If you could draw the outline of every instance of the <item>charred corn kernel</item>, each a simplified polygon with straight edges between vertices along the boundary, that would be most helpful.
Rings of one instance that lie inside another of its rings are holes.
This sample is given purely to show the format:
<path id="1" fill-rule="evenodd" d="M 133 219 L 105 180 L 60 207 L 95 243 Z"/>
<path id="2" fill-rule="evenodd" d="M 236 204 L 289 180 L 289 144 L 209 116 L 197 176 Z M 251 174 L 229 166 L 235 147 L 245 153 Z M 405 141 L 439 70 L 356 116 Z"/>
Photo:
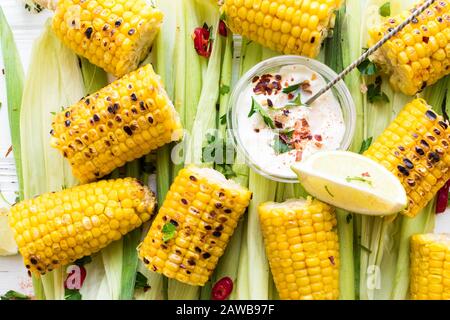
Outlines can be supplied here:
<path id="1" fill-rule="evenodd" d="M 54 193 L 47 193 L 32 199 L 21 202 L 13 206 L 10 211 L 9 224 L 12 230 L 27 269 L 36 274 L 44 274 L 60 266 L 65 265 L 83 257 L 99 251 L 110 243 L 149 220 L 153 214 L 156 203 L 154 194 L 137 180 L 132 178 L 112 180 L 105 180 L 75 187 Z M 115 210 L 122 209 L 124 201 L 132 201 L 133 205 L 129 210 L 129 215 L 120 217 L 110 214 Z M 110 195 L 119 190 L 123 192 L 122 200 Z M 119 228 L 119 224 L 125 221 L 128 222 L 125 228 Z M 99 202 L 106 200 L 106 204 L 99 206 Z M 83 210 L 81 205 L 82 201 L 86 201 Z"/>
<path id="2" fill-rule="evenodd" d="M 219 259 L 223 254 L 228 242 L 236 227 L 239 219 L 245 211 L 251 198 L 251 192 L 230 180 L 226 180 L 223 175 L 213 169 L 190 166 L 181 170 L 172 185 L 145 239 L 139 247 L 139 255 L 149 269 L 188 284 L 202 287 L 208 280 L 214 270 Z"/>
<path id="3" fill-rule="evenodd" d="M 337 223 L 333 208 L 319 201 L 309 198 L 305 200 L 289 200 L 283 203 L 275 203 L 271 202 L 263 203 L 258 208 L 268 259 L 275 283 L 281 299 L 306 299 L 310 300 L 337 299 L 339 295 L 339 251 L 338 236 L 335 228 Z"/>
<path id="4" fill-rule="evenodd" d="M 182 134 L 180 119 L 165 91 L 159 77 L 155 74 L 151 65 L 146 65 L 107 86 L 96 93 L 86 97 L 76 104 L 55 115 L 52 124 L 51 137 L 51 145 L 59 150 L 68 160 L 72 167 L 74 176 L 82 182 L 89 182 L 108 174 L 125 163 L 136 159 L 165 144 L 175 140 L 179 140 Z"/>
<path id="5" fill-rule="evenodd" d="M 447 122 L 433 111 L 423 99 L 415 99 L 404 107 L 397 117 L 378 139 L 371 146 L 364 155 L 380 163 L 397 176 L 405 188 L 410 203 L 403 213 L 408 216 L 413 217 L 432 199 L 437 192 L 450 178 L 450 155 L 449 151 L 450 133 Z"/>
<path id="6" fill-rule="evenodd" d="M 410 291 L 411 299 L 416 300 L 450 300 L 450 235 L 446 234 L 418 234 L 411 237 L 411 276 Z"/>
<path id="7" fill-rule="evenodd" d="M 162 23 L 163 17 L 162 12 L 144 0 L 90 0 L 86 1 L 74 0 L 60 0 L 57 4 L 52 26 L 56 34 L 64 43 L 78 54 L 86 58 L 92 63 L 119 77 L 137 69 L 139 63 L 146 57 Z"/>
<path id="8" fill-rule="evenodd" d="M 445 50 L 450 38 L 445 35 L 450 33 L 450 0 L 437 1 L 427 10 L 402 31 L 392 38 L 379 50 L 371 57 L 384 71 L 390 75 L 390 81 L 395 90 L 400 91 L 408 95 L 413 95 L 450 73 L 450 52 Z M 383 23 L 369 30 L 369 46 L 375 44 L 387 33 L 403 21 L 412 13 L 408 10 L 399 15 L 388 19 Z M 420 64 L 413 64 L 418 58 L 423 59 Z M 445 68 L 442 63 L 446 64 Z"/>
<path id="9" fill-rule="evenodd" d="M 244 2 L 240 0 L 224 0 L 221 9 L 225 16 L 228 27 L 234 32 L 271 49 L 287 54 L 297 54 L 311 57 L 315 57 L 319 54 L 322 42 L 327 36 L 328 29 L 333 27 L 335 15 L 334 11 L 340 7 L 343 1 L 339 0 L 294 1 L 286 0 L 275 0 L 271 1 L 265 0 L 248 0 Z"/>

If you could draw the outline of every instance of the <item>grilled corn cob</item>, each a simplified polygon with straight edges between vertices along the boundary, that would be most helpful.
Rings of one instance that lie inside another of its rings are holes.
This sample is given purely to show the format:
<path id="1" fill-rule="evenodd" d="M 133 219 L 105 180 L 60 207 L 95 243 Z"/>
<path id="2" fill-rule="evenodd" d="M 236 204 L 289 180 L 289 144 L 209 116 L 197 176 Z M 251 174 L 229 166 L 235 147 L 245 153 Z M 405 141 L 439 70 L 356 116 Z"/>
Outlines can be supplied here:
<path id="1" fill-rule="evenodd" d="M 227 25 L 232 31 L 273 50 L 287 54 L 297 54 L 311 57 L 315 57 L 319 54 L 322 42 L 326 38 L 328 29 L 334 26 L 334 11 L 340 7 L 342 0 L 264 0 L 224 0 L 221 11 L 225 14 Z"/>
<path id="2" fill-rule="evenodd" d="M 450 235 L 444 234 L 422 234 L 418 235 L 414 235 L 411 240 L 411 281 L 410 288 L 411 299 L 416 300 L 450 300 Z"/>
<path id="3" fill-rule="evenodd" d="M 407 193 L 409 204 L 403 213 L 408 216 L 413 217 L 432 199 L 437 192 L 450 178 L 450 156 L 449 152 L 450 136 L 450 130 L 448 130 L 448 123 L 440 116 L 433 112 L 423 99 L 416 99 L 406 105 L 393 122 L 365 153 L 364 155 L 380 163 L 398 177 L 402 183 Z"/>
<path id="4" fill-rule="evenodd" d="M 390 81 L 395 90 L 400 91 L 408 95 L 413 95 L 427 86 L 433 84 L 450 72 L 450 0 L 435 1 L 436 2 L 427 10 L 395 36 L 390 39 L 373 57 L 374 62 L 381 66 L 384 71 L 390 75 Z M 369 47 L 379 40 L 388 32 L 407 18 L 413 9 L 389 19 L 384 23 L 369 30 Z"/>
<path id="5" fill-rule="evenodd" d="M 337 222 L 333 209 L 320 201 L 309 198 L 305 200 L 289 200 L 283 203 L 277 203 L 269 202 L 261 204 L 258 209 L 265 242 L 266 250 L 274 280 L 281 299 L 306 299 L 310 300 L 337 299 L 339 295 L 339 251 L 338 236 L 335 229 Z"/>
<path id="6" fill-rule="evenodd" d="M 122 76 L 136 69 L 138 65 L 147 55 L 162 22 L 163 13 L 144 0 L 36 0 L 37 3 L 47 8 L 56 10 L 52 24 L 53 29 L 58 37 L 69 47 L 78 54 L 86 58 L 91 62 L 118 77 Z"/>
<path id="7" fill-rule="evenodd" d="M 51 145 L 59 150 L 69 161 L 72 167 L 74 176 L 84 183 L 92 181 L 105 175 L 129 161 L 136 159 L 165 144 L 175 140 L 179 140 L 182 134 L 180 119 L 162 86 L 160 79 L 154 72 L 151 65 L 147 65 L 113 83 L 96 93 L 86 97 L 76 104 L 56 114 L 53 120 L 51 134 Z"/>
<path id="8" fill-rule="evenodd" d="M 224 251 L 237 225 L 239 219 L 245 211 L 251 197 L 251 192 L 231 181 L 215 170 L 207 168 L 198 168 L 191 166 L 181 170 L 170 188 L 165 200 L 146 237 L 139 249 L 139 255 L 149 269 L 188 284 L 198 286 L 203 286 L 211 275 Z"/>
<path id="9" fill-rule="evenodd" d="M 148 220 L 152 216 L 155 206 L 155 198 L 152 192 L 135 179 L 126 178 L 114 180 L 105 180 L 94 183 L 79 186 L 54 193 L 47 193 L 32 199 L 21 202 L 12 207 L 9 216 L 9 224 L 14 233 L 15 240 L 23 257 L 27 269 L 36 274 L 44 274 L 56 268 L 98 251 Z"/>

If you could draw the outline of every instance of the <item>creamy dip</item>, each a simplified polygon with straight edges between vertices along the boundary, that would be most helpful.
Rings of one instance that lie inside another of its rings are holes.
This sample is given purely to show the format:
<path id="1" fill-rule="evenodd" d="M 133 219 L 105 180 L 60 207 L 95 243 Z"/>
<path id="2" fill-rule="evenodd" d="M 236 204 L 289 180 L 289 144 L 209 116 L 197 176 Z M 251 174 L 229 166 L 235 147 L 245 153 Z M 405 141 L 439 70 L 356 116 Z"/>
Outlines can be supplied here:
<path id="1" fill-rule="evenodd" d="M 281 68 L 271 73 L 254 77 L 245 90 L 240 93 L 237 103 L 237 128 L 242 147 L 246 150 L 251 161 L 263 171 L 271 175 L 288 179 L 292 179 L 296 177 L 290 166 L 321 150 L 336 150 L 340 148 L 346 130 L 341 108 L 339 102 L 331 91 L 324 94 L 309 106 L 302 105 L 307 99 L 326 85 L 324 78 L 318 73 L 303 65 L 290 65 Z"/>

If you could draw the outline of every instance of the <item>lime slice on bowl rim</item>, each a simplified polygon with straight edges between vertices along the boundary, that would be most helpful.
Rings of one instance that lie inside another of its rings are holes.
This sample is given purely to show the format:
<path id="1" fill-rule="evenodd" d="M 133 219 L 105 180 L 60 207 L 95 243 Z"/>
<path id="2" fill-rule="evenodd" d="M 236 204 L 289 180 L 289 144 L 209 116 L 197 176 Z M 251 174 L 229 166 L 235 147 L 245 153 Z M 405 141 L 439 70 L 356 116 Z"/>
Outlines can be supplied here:
<path id="1" fill-rule="evenodd" d="M 0 208 L 0 256 L 4 256 L 13 255 L 17 253 L 17 246 L 13 236 L 13 232 L 10 228 L 8 224 L 8 210 Z"/>
<path id="2" fill-rule="evenodd" d="M 312 155 L 291 167 L 298 176 L 300 182 L 308 193 L 320 200 L 334 206 L 359 214 L 383 216 L 397 213 L 405 209 L 408 203 L 406 192 L 399 179 L 384 167 L 376 162 L 362 155 L 346 151 L 323 151 Z"/>

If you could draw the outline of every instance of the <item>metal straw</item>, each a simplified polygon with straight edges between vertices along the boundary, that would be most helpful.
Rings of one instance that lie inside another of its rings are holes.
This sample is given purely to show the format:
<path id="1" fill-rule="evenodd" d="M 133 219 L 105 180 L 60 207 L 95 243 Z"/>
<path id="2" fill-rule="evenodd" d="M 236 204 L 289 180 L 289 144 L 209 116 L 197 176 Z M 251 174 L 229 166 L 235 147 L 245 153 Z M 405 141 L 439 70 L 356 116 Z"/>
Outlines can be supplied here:
<path id="1" fill-rule="evenodd" d="M 428 0 L 421 6 L 414 11 L 415 12 L 403 22 L 396 27 L 387 34 L 378 42 L 373 46 L 366 51 L 363 55 L 345 69 L 332 81 L 328 83 L 326 87 L 323 88 L 305 102 L 306 105 L 310 105 L 312 103 L 323 94 L 333 87 L 348 74 L 352 71 L 382 46 L 391 38 L 403 29 L 410 23 L 419 15 L 423 12 L 437 0 Z"/>

